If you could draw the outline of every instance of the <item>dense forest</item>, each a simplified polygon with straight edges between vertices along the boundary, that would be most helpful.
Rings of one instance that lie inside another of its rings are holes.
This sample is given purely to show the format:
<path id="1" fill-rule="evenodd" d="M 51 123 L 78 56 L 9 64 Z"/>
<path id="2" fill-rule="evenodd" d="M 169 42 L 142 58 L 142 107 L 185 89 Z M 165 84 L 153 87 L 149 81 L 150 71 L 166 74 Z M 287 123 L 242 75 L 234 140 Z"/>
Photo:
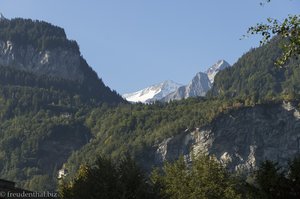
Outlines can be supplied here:
<path id="1" fill-rule="evenodd" d="M 0 25 L 0 37 L 2 41 L 10 41 L 19 46 L 24 46 L 31 45 L 35 48 L 42 50 L 57 48 L 66 48 L 72 50 L 78 51 L 79 49 L 78 44 L 72 40 L 68 40 L 66 35 L 64 29 L 43 21 L 35 21 L 28 19 L 17 18 L 12 20 L 1 20 Z"/>
<path id="2" fill-rule="evenodd" d="M 65 199 L 94 198 L 128 199 L 133 198 L 170 199 L 214 199 L 218 198 L 233 199 L 239 199 L 243 198 L 250 199 L 278 199 L 283 198 L 296 199 L 300 197 L 300 158 L 297 157 L 290 161 L 288 168 L 281 168 L 277 163 L 266 160 L 260 164 L 259 168 L 246 179 L 235 173 L 230 173 L 215 157 L 206 155 L 201 153 L 193 157 L 193 163 L 187 163 L 182 155 L 177 161 L 171 163 L 167 163 L 161 168 L 154 169 L 148 178 L 130 157 L 126 156 L 118 161 L 114 161 L 109 158 L 98 157 L 96 161 L 91 164 L 85 164 L 81 166 L 72 180 L 68 182 L 64 181 L 60 181 L 59 190 L 60 196 Z"/>
<path id="3" fill-rule="evenodd" d="M 279 99 L 288 99 L 299 98 L 300 71 L 299 66 L 300 62 L 299 59 L 290 59 L 288 63 L 283 67 L 275 65 L 276 60 L 282 53 L 281 47 L 287 42 L 283 40 L 278 37 L 274 37 L 271 42 L 261 47 L 254 49 L 252 49 L 241 57 L 233 66 L 222 71 L 216 75 L 213 87 L 209 95 L 217 96 L 225 98 L 235 98 L 245 100 L 250 104 Z"/>

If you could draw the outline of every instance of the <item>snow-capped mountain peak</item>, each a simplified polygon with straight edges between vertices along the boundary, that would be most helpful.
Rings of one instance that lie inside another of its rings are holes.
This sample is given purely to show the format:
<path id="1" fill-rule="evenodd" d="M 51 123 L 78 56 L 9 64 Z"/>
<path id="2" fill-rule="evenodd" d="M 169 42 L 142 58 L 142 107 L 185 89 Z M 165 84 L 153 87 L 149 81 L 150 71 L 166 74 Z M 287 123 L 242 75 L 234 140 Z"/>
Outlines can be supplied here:
<path id="1" fill-rule="evenodd" d="M 204 72 L 198 72 L 194 77 L 191 82 L 187 85 L 181 85 L 169 80 L 158 84 L 153 85 L 142 90 L 132 93 L 124 94 L 123 97 L 127 100 L 133 102 L 137 102 L 148 103 L 156 101 L 161 101 L 168 102 L 173 100 L 177 100 L 184 99 L 190 97 L 205 96 L 206 94 L 211 88 L 213 84 L 215 76 L 218 72 L 230 66 L 225 60 L 220 60 L 210 67 Z"/>
<path id="2" fill-rule="evenodd" d="M 215 82 L 214 81 L 214 78 L 217 73 L 222 70 L 228 67 L 230 67 L 230 64 L 228 63 L 224 60 L 219 60 L 219 61 L 210 67 L 209 68 L 206 72 L 211 83 Z"/>
<path id="3" fill-rule="evenodd" d="M 153 102 L 159 100 L 163 98 L 169 94 L 177 90 L 182 85 L 177 83 L 170 80 L 168 80 L 157 84 L 156 84 L 136 92 L 132 93 L 128 93 L 123 95 L 124 96 L 122 97 L 131 102 L 137 102 L 148 103 Z"/>
<path id="4" fill-rule="evenodd" d="M 192 80 L 186 87 L 186 94 L 185 98 L 199 96 L 204 96 L 209 89 L 211 88 L 211 84 L 207 74 L 202 72 L 198 72 Z"/>

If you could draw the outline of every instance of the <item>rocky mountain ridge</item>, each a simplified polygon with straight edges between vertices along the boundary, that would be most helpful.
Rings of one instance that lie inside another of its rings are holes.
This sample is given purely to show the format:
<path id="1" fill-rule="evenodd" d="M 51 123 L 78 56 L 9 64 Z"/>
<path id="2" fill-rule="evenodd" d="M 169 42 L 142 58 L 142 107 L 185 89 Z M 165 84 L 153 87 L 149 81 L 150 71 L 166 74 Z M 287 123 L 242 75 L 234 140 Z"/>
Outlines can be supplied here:
<path id="1" fill-rule="evenodd" d="M 49 50 L 40 51 L 36 49 L 32 46 L 16 46 L 13 42 L 8 40 L 6 41 L 0 40 L 0 65 L 7 67 L 14 67 L 15 69 L 22 70 L 33 73 L 39 75 L 47 75 L 60 78 L 65 79 L 76 81 L 82 81 L 84 77 L 81 68 L 81 59 L 80 53 L 73 50 L 68 50 L 60 48 L 53 49 Z"/>
<path id="2" fill-rule="evenodd" d="M 224 60 L 219 60 L 219 61 L 210 67 L 209 67 L 205 73 L 207 74 L 209 79 L 211 83 L 212 85 L 214 81 L 214 79 L 215 77 L 218 72 L 225 69 L 226 68 L 230 67 L 230 64 L 228 63 Z"/>
<path id="3" fill-rule="evenodd" d="M 211 87 L 211 83 L 206 73 L 198 72 L 189 84 L 185 86 L 183 86 L 179 88 L 175 91 L 171 93 L 165 97 L 161 99 L 161 101 L 168 102 L 174 100 L 178 100 L 185 99 L 190 97 L 205 96 L 208 90 L 209 91 Z"/>
<path id="4" fill-rule="evenodd" d="M 155 146 L 155 160 L 153 160 L 156 165 L 162 165 L 163 161 L 171 161 L 177 159 L 180 155 L 184 155 L 187 160 L 191 160 L 192 155 L 201 152 L 216 156 L 216 158 L 230 169 L 242 172 L 249 172 L 255 170 L 261 161 L 270 160 L 277 162 L 281 165 L 286 165 L 290 159 L 300 154 L 300 113 L 295 103 L 287 102 L 282 103 L 259 105 L 252 107 L 246 107 L 231 111 L 216 118 L 209 126 L 193 129 L 187 129 L 183 132 L 173 137 L 167 138 Z"/>

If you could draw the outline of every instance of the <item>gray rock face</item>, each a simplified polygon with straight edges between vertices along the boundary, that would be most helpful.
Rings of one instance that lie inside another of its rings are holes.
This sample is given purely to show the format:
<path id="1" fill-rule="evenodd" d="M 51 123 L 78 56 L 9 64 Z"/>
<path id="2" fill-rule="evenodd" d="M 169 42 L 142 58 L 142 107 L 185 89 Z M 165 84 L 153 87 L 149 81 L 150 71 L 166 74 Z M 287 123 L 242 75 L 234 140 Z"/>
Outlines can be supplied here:
<path id="1" fill-rule="evenodd" d="M 13 67 L 17 69 L 26 71 L 31 72 L 38 75 L 48 75 L 65 79 L 72 80 L 81 80 L 84 78 L 82 73 L 80 69 L 80 52 L 58 48 L 50 51 L 39 51 L 35 49 L 31 46 L 20 46 L 16 47 L 11 41 L 0 41 L 0 66 Z"/>
<path id="2" fill-rule="evenodd" d="M 206 72 L 206 74 L 207 74 L 210 81 L 212 84 L 214 81 L 214 79 L 216 75 L 219 71 L 224 70 L 226 68 L 230 67 L 230 64 L 228 63 L 224 60 L 219 60 L 216 64 L 212 65 Z"/>
<path id="3" fill-rule="evenodd" d="M 208 78 L 207 74 L 200 72 L 196 74 L 196 75 L 189 84 L 189 85 L 186 86 L 186 93 L 185 98 L 189 97 L 204 96 L 211 87 L 211 84 Z"/>
<path id="4" fill-rule="evenodd" d="M 179 87 L 176 91 L 168 95 L 164 98 L 161 100 L 167 102 L 174 100 L 176 100 L 185 99 L 189 97 L 204 96 L 211 87 L 211 84 L 209 79 L 206 73 L 198 72 L 196 75 L 188 85 L 186 86 Z"/>
<path id="5" fill-rule="evenodd" d="M 171 93 L 165 97 L 160 100 L 160 101 L 164 102 L 168 102 L 174 100 L 178 100 L 183 99 L 186 94 L 186 86 L 183 86 L 179 87 L 176 91 Z"/>
<path id="6" fill-rule="evenodd" d="M 227 68 L 231 66 L 224 60 L 219 60 L 219 61 L 210 67 L 208 69 L 205 73 L 201 72 L 197 73 L 196 75 L 188 85 L 180 87 L 174 92 L 161 99 L 161 101 L 166 102 L 168 102 L 174 100 L 178 100 L 185 99 L 189 97 L 205 96 L 207 92 L 211 89 L 215 77 L 218 72 Z"/>
<path id="7" fill-rule="evenodd" d="M 262 105 L 258 105 L 254 107 L 240 109 L 218 117 L 208 126 L 204 128 L 192 130 L 188 130 L 174 137 L 169 138 L 160 143 L 156 146 L 155 159 L 156 165 L 161 165 L 163 161 L 176 159 L 180 155 L 184 155 L 187 160 L 191 160 L 191 154 L 201 152 L 215 155 L 219 161 L 226 165 L 229 169 L 244 172 L 248 172 L 256 168 L 258 164 L 266 159 L 279 162 L 283 166 L 287 164 L 288 160 L 292 158 L 300 152 L 300 113 L 291 103 L 284 103 L 282 104 Z"/>

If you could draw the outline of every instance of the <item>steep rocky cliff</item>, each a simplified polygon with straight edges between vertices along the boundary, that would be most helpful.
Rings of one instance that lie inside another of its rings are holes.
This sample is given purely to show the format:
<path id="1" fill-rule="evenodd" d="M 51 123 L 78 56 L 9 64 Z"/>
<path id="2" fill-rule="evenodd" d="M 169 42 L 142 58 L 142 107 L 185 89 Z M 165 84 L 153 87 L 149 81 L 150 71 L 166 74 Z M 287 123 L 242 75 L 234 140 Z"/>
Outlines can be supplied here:
<path id="1" fill-rule="evenodd" d="M 300 114 L 297 108 L 293 104 L 284 102 L 280 104 L 257 105 L 253 107 L 245 107 L 220 116 L 213 121 L 210 125 L 203 128 L 191 130 L 188 129 L 177 136 L 166 139 L 156 146 L 155 159 L 156 164 L 159 165 L 165 160 L 173 160 L 182 154 L 190 161 L 192 153 L 205 152 L 214 155 L 231 170 L 246 171 L 250 171 L 257 167 L 258 163 L 266 159 L 276 161 L 283 165 L 287 164 L 288 160 L 292 158 L 300 152 Z"/>
<path id="2" fill-rule="evenodd" d="M 35 21 L 28 19 L 13 19 L 9 20 L 4 18 L 0 22 L 0 66 L 2 70 L 15 70 L 23 72 L 28 76 L 31 74 L 36 79 L 40 78 L 46 81 L 47 88 L 52 87 L 57 89 L 58 85 L 64 85 L 68 84 L 70 86 L 59 86 L 59 90 L 72 90 L 72 95 L 76 94 L 87 100 L 98 102 L 116 103 L 124 101 L 118 94 L 106 86 L 98 76 L 96 72 L 92 69 L 81 55 L 77 42 L 67 38 L 65 31 L 61 28 L 46 22 L 40 21 Z M 29 86 L 26 77 L 22 84 L 18 84 L 18 86 Z M 33 86 L 46 88 L 41 83 Z M 5 84 L 14 84 L 11 79 Z M 68 87 L 69 89 L 63 88 Z"/>
<path id="3" fill-rule="evenodd" d="M 206 72 L 199 72 L 194 76 L 192 80 L 188 85 L 179 87 L 177 90 L 169 94 L 159 101 L 168 102 L 175 100 L 177 100 L 186 99 L 190 97 L 205 96 L 206 94 L 211 88 L 213 84 L 216 74 L 225 69 L 230 67 L 230 65 L 224 60 L 219 60 L 219 61 L 210 67 L 208 69 Z"/>
<path id="4" fill-rule="evenodd" d="M 208 69 L 206 72 L 211 83 L 212 84 L 213 84 L 216 74 L 221 71 L 225 69 L 230 67 L 230 64 L 224 60 L 219 60 L 218 62 L 213 65 L 209 68 Z"/>
<path id="5" fill-rule="evenodd" d="M 7 67 L 13 67 L 16 69 L 22 70 L 34 73 L 38 75 L 48 75 L 65 79 L 82 81 L 84 77 L 82 72 L 80 68 L 81 62 L 80 52 L 78 51 L 60 48 L 61 47 L 54 49 L 41 51 L 35 48 L 31 45 L 21 46 L 16 46 L 15 43 L 9 40 L 0 40 L 0 65 Z"/>
<path id="6" fill-rule="evenodd" d="M 171 93 L 162 99 L 161 101 L 170 102 L 168 101 L 176 100 L 185 99 L 189 97 L 205 96 L 205 95 L 210 88 L 211 88 L 211 84 L 209 79 L 206 73 L 205 73 L 200 72 L 196 74 L 192 80 L 188 85 L 179 87 L 176 91 Z"/>

